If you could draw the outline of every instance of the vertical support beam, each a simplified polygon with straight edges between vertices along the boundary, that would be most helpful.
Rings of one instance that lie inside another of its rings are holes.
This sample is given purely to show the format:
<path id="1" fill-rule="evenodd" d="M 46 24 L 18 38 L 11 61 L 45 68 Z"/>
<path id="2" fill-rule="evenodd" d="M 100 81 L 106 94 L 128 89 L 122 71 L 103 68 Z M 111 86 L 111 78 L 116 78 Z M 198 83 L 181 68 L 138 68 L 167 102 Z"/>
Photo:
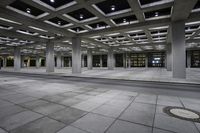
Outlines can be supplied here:
<path id="1" fill-rule="evenodd" d="M 62 59 L 61 54 L 59 51 L 57 54 L 56 62 L 57 60 L 57 68 L 60 69 L 61 69 L 62 65 L 61 57 Z"/>
<path id="2" fill-rule="evenodd" d="M 187 53 L 187 68 L 190 68 L 191 66 L 191 51 L 188 50 Z"/>
<path id="3" fill-rule="evenodd" d="M 21 58 L 20 47 L 14 47 L 14 71 L 20 71 L 21 65 Z"/>
<path id="4" fill-rule="evenodd" d="M 91 70 L 93 66 L 93 62 L 91 61 L 93 61 L 92 50 L 93 49 L 87 49 L 87 64 L 88 70 Z"/>
<path id="5" fill-rule="evenodd" d="M 21 55 L 21 68 L 24 68 L 24 60 L 25 56 L 23 55 Z"/>
<path id="6" fill-rule="evenodd" d="M 7 64 L 7 56 L 4 56 L 3 59 L 3 68 L 6 68 Z"/>
<path id="7" fill-rule="evenodd" d="M 166 65 L 167 71 L 172 71 L 172 48 L 171 44 L 167 44 L 167 52 L 166 50 L 167 54 L 165 55 L 167 55 L 166 60 L 167 58 Z"/>
<path id="8" fill-rule="evenodd" d="M 173 61 L 172 68 L 173 74 L 173 78 L 186 78 L 186 62 L 185 42 L 185 22 L 183 21 L 175 21 L 177 22 L 172 22 L 171 26 L 172 40 L 172 55 Z"/>
<path id="9" fill-rule="evenodd" d="M 40 68 L 41 64 L 40 56 L 38 54 L 36 57 L 36 68 Z"/>
<path id="10" fill-rule="evenodd" d="M 64 57 L 61 57 L 61 67 L 64 67 Z"/>
<path id="11" fill-rule="evenodd" d="M 81 73 L 81 39 L 78 37 L 73 37 L 72 40 L 72 73 Z"/>
<path id="12" fill-rule="evenodd" d="M 100 56 L 100 66 L 102 69 L 103 65 L 102 55 L 102 53 Z"/>
<path id="13" fill-rule="evenodd" d="M 46 72 L 54 72 L 55 63 L 54 56 L 54 43 L 53 43 L 49 41 L 46 46 Z"/>
<path id="14" fill-rule="evenodd" d="M 111 46 L 108 51 L 108 56 L 107 60 L 108 68 L 109 70 L 113 70 L 114 68 L 114 58 L 113 49 Z"/>
<path id="15" fill-rule="evenodd" d="M 145 67 L 148 68 L 148 53 L 146 53 L 145 62 Z"/>
<path id="16" fill-rule="evenodd" d="M 126 55 L 127 54 L 123 53 L 123 67 L 126 68 Z"/>
<path id="17" fill-rule="evenodd" d="M 128 53 L 128 68 L 131 68 L 131 55 L 132 54 Z"/>
<path id="18" fill-rule="evenodd" d="M 86 56 L 82 54 L 81 59 L 81 65 L 84 69 L 84 63 L 85 65 L 84 61 L 84 57 Z"/>
<path id="19" fill-rule="evenodd" d="M 72 61 L 70 57 L 69 60 L 69 67 L 72 67 Z"/>

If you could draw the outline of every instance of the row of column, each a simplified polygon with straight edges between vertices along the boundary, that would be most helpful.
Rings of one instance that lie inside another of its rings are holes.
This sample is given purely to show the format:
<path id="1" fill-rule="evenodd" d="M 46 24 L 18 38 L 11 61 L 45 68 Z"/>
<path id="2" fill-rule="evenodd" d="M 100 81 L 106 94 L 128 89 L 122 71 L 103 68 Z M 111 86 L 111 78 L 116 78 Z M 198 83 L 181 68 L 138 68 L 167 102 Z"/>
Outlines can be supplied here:
<path id="1" fill-rule="evenodd" d="M 183 21 L 173 22 L 172 21 L 171 28 L 171 40 L 172 38 L 171 44 L 167 44 L 167 70 L 171 71 L 172 70 L 174 79 L 175 78 L 184 78 L 186 77 L 185 56 L 185 24 Z M 72 73 L 81 73 L 81 38 L 77 37 L 73 37 L 75 38 L 72 38 Z M 54 72 L 54 43 L 53 43 L 49 41 L 46 46 L 46 71 L 49 72 Z M 15 71 L 19 71 L 21 66 L 21 60 L 20 49 L 19 47 L 15 47 L 14 52 L 14 69 Z M 111 47 L 108 51 L 107 65 L 109 70 L 115 69 L 114 68 L 114 63 L 115 65 L 114 58 L 113 50 Z M 92 69 L 92 50 L 88 49 L 87 57 L 88 69 Z M 57 62 L 58 68 L 62 67 L 61 66 L 61 55 L 58 55 Z M 147 58 L 146 60 L 146 64 L 148 62 Z M 130 60 L 129 58 L 129 62 L 128 64 L 130 64 Z M 127 63 L 124 62 L 124 64 L 127 64 Z M 127 67 L 126 65 L 123 66 Z"/>

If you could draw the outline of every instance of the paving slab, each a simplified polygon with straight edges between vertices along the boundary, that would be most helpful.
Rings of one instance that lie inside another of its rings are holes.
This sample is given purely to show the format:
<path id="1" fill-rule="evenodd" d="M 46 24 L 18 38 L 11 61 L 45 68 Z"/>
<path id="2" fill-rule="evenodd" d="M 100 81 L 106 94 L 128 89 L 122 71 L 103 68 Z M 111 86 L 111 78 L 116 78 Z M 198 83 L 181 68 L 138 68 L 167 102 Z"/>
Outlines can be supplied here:
<path id="1" fill-rule="evenodd" d="M 39 114 L 31 111 L 23 111 L 25 112 L 21 112 L 17 114 L 6 117 L 5 117 L 2 119 L 0 119 L 0 127 L 1 127 L 7 130 L 11 130 L 21 126 L 25 124 L 35 120 L 43 116 Z"/>
<path id="2" fill-rule="evenodd" d="M 78 109 L 72 108 L 68 107 L 70 108 L 67 108 L 63 110 L 57 112 L 49 115 L 48 116 L 54 119 L 62 122 L 66 124 L 67 125 L 68 125 L 72 123 L 86 114 L 88 113 L 84 111 Z"/>
<path id="3" fill-rule="evenodd" d="M 90 114 L 88 114 L 76 121 L 77 122 L 72 123 L 72 125 L 83 130 L 87 131 L 91 133 L 104 133 L 105 130 L 113 123 L 114 119 L 106 117 L 100 115 L 94 114 L 88 113 Z"/>
<path id="4" fill-rule="evenodd" d="M 152 104 L 156 104 L 156 95 L 143 94 L 139 94 L 135 99 L 134 101 L 137 102 L 145 103 Z"/>
<path id="5" fill-rule="evenodd" d="M 45 115 L 51 114 L 55 112 L 59 111 L 67 107 L 60 105 L 52 103 L 49 103 L 44 105 L 43 106 L 37 107 L 33 109 L 34 111 Z"/>
<path id="6" fill-rule="evenodd" d="M 128 107 L 123 113 L 120 117 L 121 120 L 124 120 L 136 123 L 144 124 L 145 125 L 152 126 L 153 124 L 154 117 L 155 111 L 155 105 L 150 104 L 138 103 L 132 103 L 131 106 Z"/>
<path id="7" fill-rule="evenodd" d="M 163 130 L 154 128 L 153 131 L 153 133 L 174 133 L 172 132 Z"/>
<path id="8" fill-rule="evenodd" d="M 145 126 L 132 123 L 119 120 L 117 120 L 108 130 L 106 133 L 150 133 L 152 132 L 152 128 L 150 127 Z"/>
<path id="9" fill-rule="evenodd" d="M 159 95 L 157 100 L 157 104 L 159 105 L 170 106 L 177 106 L 182 107 L 182 105 L 180 99 L 177 97 L 169 96 Z"/>
<path id="10" fill-rule="evenodd" d="M 11 133 L 54 133 L 58 131 L 62 128 L 66 126 L 64 124 L 49 118 L 45 117 L 42 118 L 37 120 L 33 122 L 27 124 L 11 131 Z"/>
<path id="11" fill-rule="evenodd" d="M 9 133 L 4 130 L 0 128 L 0 133 Z"/>
<path id="12" fill-rule="evenodd" d="M 126 109 L 124 107 L 116 106 L 110 106 L 109 104 L 105 104 L 101 106 L 92 111 L 94 113 L 100 114 L 103 115 L 110 117 L 116 118 L 120 116 L 119 115 Z"/>
<path id="13" fill-rule="evenodd" d="M 14 105 L 10 105 L 12 106 L 7 106 L 3 108 L 0 108 L 0 119 L 5 117 L 13 115 L 26 110 L 27 109 Z"/>
<path id="14" fill-rule="evenodd" d="M 58 132 L 56 133 L 89 133 L 85 131 L 84 131 L 72 126 L 68 126 L 64 128 Z"/>
<path id="15" fill-rule="evenodd" d="M 179 133 L 198 133 L 198 131 L 193 122 L 189 122 L 189 121 L 182 120 L 172 117 L 159 114 L 156 114 L 155 119 L 155 121 L 154 126 L 158 128 L 174 132 Z"/>

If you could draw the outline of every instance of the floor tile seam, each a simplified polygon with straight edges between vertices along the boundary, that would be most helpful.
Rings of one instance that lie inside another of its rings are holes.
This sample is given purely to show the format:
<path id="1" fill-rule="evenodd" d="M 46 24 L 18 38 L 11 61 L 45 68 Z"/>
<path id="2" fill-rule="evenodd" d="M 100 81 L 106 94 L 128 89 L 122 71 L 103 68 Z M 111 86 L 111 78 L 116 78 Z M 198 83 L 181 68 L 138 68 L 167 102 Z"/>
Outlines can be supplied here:
<path id="1" fill-rule="evenodd" d="M 158 127 L 154 127 L 152 128 L 157 129 L 165 131 L 172 133 L 179 133 L 177 132 L 172 131 L 165 129 L 163 129 Z"/>
<path id="2" fill-rule="evenodd" d="M 153 129 L 155 125 L 155 119 L 157 111 L 158 99 L 158 95 L 156 95 L 156 102 L 155 107 L 155 111 L 153 119 L 152 128 L 152 133 L 153 133 Z"/>
<path id="3" fill-rule="evenodd" d="M 66 107 L 67 108 L 71 106 L 67 106 L 63 104 L 51 101 L 41 98 L 37 100 L 41 100 L 47 102 L 49 102 L 45 104 L 51 103 L 49 104 L 54 104 Z M 30 102 L 31 102 L 31 101 L 30 100 Z M 23 104 L 23 103 L 22 102 L 22 104 Z"/>
<path id="4" fill-rule="evenodd" d="M 39 97 L 34 97 L 20 92 L 12 91 L 17 93 L 20 94 L 25 95 L 25 96 L 34 98 L 38 98 Z M 9 94 L 7 95 L 4 96 L 12 95 L 16 95 L 14 94 Z M 0 99 L 2 99 L 1 97 Z"/>
<path id="5" fill-rule="evenodd" d="M 105 133 L 110 129 L 113 124 L 114 126 L 114 124 L 118 119 L 119 121 L 120 116 L 127 110 L 134 101 L 136 97 L 133 97 L 135 98 L 131 101 L 133 102 L 130 102 L 128 106 L 123 110 L 117 118 L 115 118 L 115 119 L 107 128 L 104 132 Z M 138 92 L 137 97 L 139 94 Z"/>
<path id="6" fill-rule="evenodd" d="M 36 119 L 32 120 L 34 121 L 29 121 L 29 122 L 22 125 L 20 125 L 20 126 L 10 130 L 9 131 L 8 133 L 10 133 L 14 130 L 15 130 L 24 126 L 32 123 L 38 120 L 45 118 L 45 117 L 46 116 L 42 115 L 43 116 Z"/>

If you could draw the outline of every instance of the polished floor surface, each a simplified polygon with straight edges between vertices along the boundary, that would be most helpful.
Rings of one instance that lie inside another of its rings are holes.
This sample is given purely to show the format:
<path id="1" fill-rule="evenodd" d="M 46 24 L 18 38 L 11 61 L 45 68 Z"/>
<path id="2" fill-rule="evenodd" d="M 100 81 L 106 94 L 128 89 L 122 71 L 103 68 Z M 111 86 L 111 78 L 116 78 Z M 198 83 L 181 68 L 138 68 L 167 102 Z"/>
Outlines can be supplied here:
<path id="1" fill-rule="evenodd" d="M 116 79 L 135 80 L 155 81 L 172 82 L 191 83 L 195 83 L 200 84 L 200 68 L 192 68 L 186 69 L 186 79 L 178 79 L 172 78 L 172 72 L 170 71 L 168 71 L 164 68 L 130 68 L 126 69 L 122 68 L 116 68 L 113 70 L 109 70 L 106 68 L 93 68 L 93 70 L 89 70 L 86 68 L 82 68 L 82 73 L 80 74 L 73 75 L 72 72 L 71 68 L 67 68 L 57 69 L 55 67 L 55 72 L 50 74 L 52 74 L 70 76 L 88 77 L 103 78 Z M 20 72 L 29 73 L 48 74 L 50 73 L 46 73 L 46 69 L 44 68 L 40 68 L 38 69 L 34 67 L 31 67 L 27 68 L 22 68 L 20 71 Z M 2 71 L 14 71 L 13 68 L 2 68 Z"/>
<path id="2" fill-rule="evenodd" d="M 176 106 L 189 108 L 200 112 L 200 99 L 192 98 L 195 94 L 199 96 L 200 92 L 196 92 L 178 91 L 177 97 L 173 90 L 167 90 L 168 93 L 160 93 L 157 89 L 157 94 L 152 93 L 136 91 L 136 87 L 132 87 L 131 91 L 125 91 L 126 86 L 118 86 L 118 89 L 111 85 L 92 84 L 79 82 L 63 81 L 53 79 L 33 78 L 22 76 L 0 75 L 0 133 L 200 133 L 200 123 L 191 122 L 171 117 L 164 113 L 162 109 L 167 106 Z M 180 93 L 185 93 L 189 96 L 184 96 Z"/>

